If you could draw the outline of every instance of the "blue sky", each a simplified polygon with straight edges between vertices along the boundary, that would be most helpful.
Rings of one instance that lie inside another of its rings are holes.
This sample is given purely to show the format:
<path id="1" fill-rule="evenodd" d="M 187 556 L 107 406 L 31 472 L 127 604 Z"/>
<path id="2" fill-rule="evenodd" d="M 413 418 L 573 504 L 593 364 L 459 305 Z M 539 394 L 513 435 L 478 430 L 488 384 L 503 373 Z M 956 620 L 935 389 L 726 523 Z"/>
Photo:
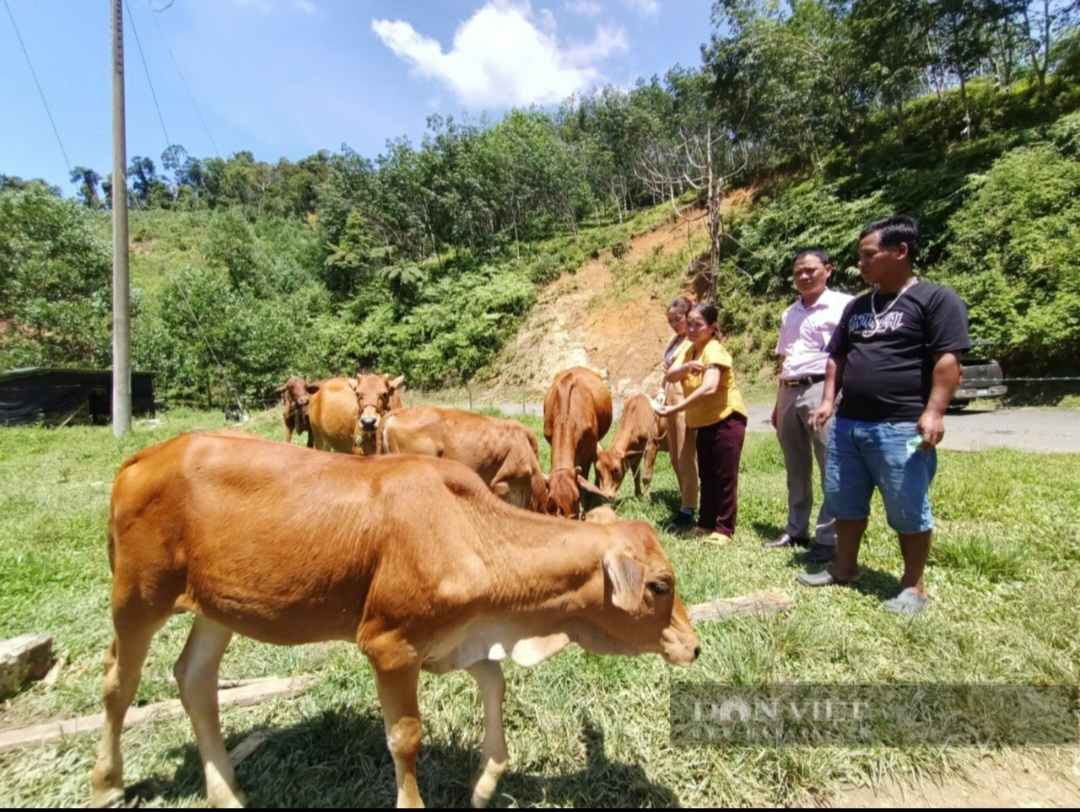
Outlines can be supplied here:
<path id="1" fill-rule="evenodd" d="M 419 141 L 429 114 L 498 117 L 513 105 L 550 104 L 607 83 L 630 89 L 638 77 L 662 76 L 670 67 L 700 65 L 700 45 L 708 39 L 711 0 L 127 0 L 131 18 L 125 14 L 127 154 L 150 156 L 157 165 L 167 143 L 135 41 L 138 32 L 169 139 L 201 158 L 250 150 L 258 160 L 299 159 L 324 148 L 337 152 L 343 143 L 373 159 L 391 137 L 403 135 Z M 110 4 L 104 0 L 8 0 L 0 15 L 0 173 L 44 179 L 72 195 L 67 166 L 7 12 L 14 16 L 72 167 L 86 165 L 106 176 L 111 166 Z"/>

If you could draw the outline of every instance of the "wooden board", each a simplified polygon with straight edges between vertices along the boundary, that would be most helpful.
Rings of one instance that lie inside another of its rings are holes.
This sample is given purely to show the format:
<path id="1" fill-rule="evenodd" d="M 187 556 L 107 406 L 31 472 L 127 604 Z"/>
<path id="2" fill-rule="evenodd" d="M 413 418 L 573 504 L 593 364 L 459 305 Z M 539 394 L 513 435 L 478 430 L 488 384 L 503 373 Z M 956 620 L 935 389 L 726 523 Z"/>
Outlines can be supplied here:
<path id="1" fill-rule="evenodd" d="M 718 621 L 723 622 L 739 617 L 762 616 L 794 610 L 794 601 L 790 596 L 778 589 L 769 589 L 747 595 L 726 599 L 722 599 L 690 606 L 688 612 L 691 622 L 696 624 L 703 622 Z"/>
<path id="2" fill-rule="evenodd" d="M 47 723 L 0 733 L 0 752 L 21 747 L 55 742 L 80 733 L 98 730 L 104 725 L 105 717 L 103 713 L 73 719 Z M 249 706 L 275 698 L 292 696 L 308 688 L 316 679 L 310 675 L 291 678 L 271 678 L 260 680 L 238 687 L 219 691 L 219 704 L 221 708 L 236 706 Z M 183 715 L 184 711 L 180 699 L 155 703 L 144 707 L 131 708 L 125 716 L 124 728 L 152 719 L 160 719 Z"/>

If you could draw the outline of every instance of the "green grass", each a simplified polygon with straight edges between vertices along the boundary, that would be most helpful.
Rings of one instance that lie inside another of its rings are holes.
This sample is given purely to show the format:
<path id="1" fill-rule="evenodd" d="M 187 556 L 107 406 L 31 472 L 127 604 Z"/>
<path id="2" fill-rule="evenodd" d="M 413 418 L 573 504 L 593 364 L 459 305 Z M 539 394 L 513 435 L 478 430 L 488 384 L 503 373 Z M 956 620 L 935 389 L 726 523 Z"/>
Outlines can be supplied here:
<path id="1" fill-rule="evenodd" d="M 790 805 L 811 803 L 843 785 L 941 778 L 963 765 L 972 751 L 939 747 L 776 749 L 745 747 L 680 749 L 668 742 L 669 688 L 680 682 L 762 683 L 1025 682 L 1076 684 L 1080 677 L 1080 493 L 1080 456 L 1044 456 L 1005 451 L 942 453 L 933 495 L 939 524 L 927 580 L 932 602 L 923 616 L 907 621 L 885 613 L 880 602 L 895 592 L 902 559 L 877 501 L 863 550 L 864 578 L 860 589 L 801 590 L 792 580 L 799 567 L 786 552 L 764 551 L 759 543 L 781 530 L 786 505 L 782 457 L 771 435 L 749 434 L 743 458 L 737 543 L 721 550 L 660 533 L 687 604 L 779 586 L 794 596 L 797 610 L 786 616 L 700 626 L 703 657 L 687 671 L 667 667 L 658 657 L 601 658 L 574 648 L 531 670 L 507 665 L 506 725 L 512 764 L 495 797 L 496 806 Z M 49 632 L 68 660 L 55 687 L 26 687 L 0 714 L 0 729 L 101 711 L 101 656 L 111 636 L 104 526 L 111 481 L 118 466 L 132 451 L 185 430 L 222 428 L 217 414 L 171 411 L 155 426 L 139 420 L 132 435 L 117 442 L 108 428 L 6 429 L 0 433 L 0 639 L 34 631 Z M 274 725 L 276 731 L 237 771 L 253 805 L 291 806 L 392 805 L 394 780 L 370 672 L 360 653 L 345 644 L 277 648 L 236 637 L 222 665 L 224 679 L 314 673 L 319 683 L 300 697 L 222 713 L 229 747 L 257 728 Z M 425 727 L 419 770 L 421 792 L 428 805 L 460 806 L 468 802 L 468 778 L 478 763 L 483 722 L 472 678 L 459 674 L 422 678 L 420 698 Z M 189 723 L 182 718 L 138 725 L 123 734 L 127 781 L 155 806 L 205 805 L 201 773 Z M 0 802 L 5 806 L 67 806 L 85 803 L 98 736 L 89 733 L 55 744 L 0 754 Z M 136 701 L 146 703 L 177 696 L 169 677 L 191 619 L 178 616 L 155 639 Z M 619 504 L 620 515 L 660 523 L 677 503 L 675 480 L 665 455 L 660 455 L 650 504 L 629 497 Z M 266 437 L 281 438 L 278 412 L 255 416 L 255 428 Z M 539 433 L 540 418 L 523 419 Z"/>

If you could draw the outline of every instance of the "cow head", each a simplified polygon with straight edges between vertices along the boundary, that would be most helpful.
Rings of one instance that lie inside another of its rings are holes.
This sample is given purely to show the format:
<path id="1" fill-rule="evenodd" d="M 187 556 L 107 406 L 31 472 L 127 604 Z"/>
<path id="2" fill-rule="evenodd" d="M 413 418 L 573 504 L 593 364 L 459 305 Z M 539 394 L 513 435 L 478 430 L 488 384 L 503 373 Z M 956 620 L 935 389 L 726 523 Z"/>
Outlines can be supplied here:
<path id="1" fill-rule="evenodd" d="M 582 474 L 582 467 L 578 466 L 573 469 L 565 468 L 556 468 L 547 478 L 548 493 L 546 513 L 570 518 L 582 518 L 584 513 L 581 495 L 583 491 L 609 501 L 614 497 L 590 482 Z"/>
<path id="2" fill-rule="evenodd" d="M 358 406 L 358 424 L 362 433 L 374 433 L 377 429 L 381 418 L 394 407 L 400 405 L 400 399 L 397 392 L 404 382 L 404 375 L 391 380 L 384 375 L 370 374 L 358 374 L 355 381 L 349 381 L 355 392 Z"/>
<path id="3" fill-rule="evenodd" d="M 306 407 L 309 402 L 310 396 L 319 390 L 320 384 L 307 384 L 304 378 L 300 376 L 292 376 L 281 386 L 273 390 L 272 395 L 285 395 L 288 402 L 295 406 Z"/>
<path id="4" fill-rule="evenodd" d="M 700 653 L 700 645 L 684 606 L 676 593 L 675 576 L 652 527 L 645 522 L 631 521 L 614 521 L 605 513 L 601 522 L 611 536 L 602 559 L 604 589 L 603 608 L 592 618 L 596 636 L 587 635 L 578 642 L 585 648 L 600 654 L 658 653 L 670 664 L 689 666 Z"/>
<path id="5" fill-rule="evenodd" d="M 569 518 L 578 518 L 580 511 L 580 495 L 576 480 L 576 473 L 569 469 L 556 469 L 549 474 L 547 478 L 548 493 L 546 513 L 553 515 L 557 515 Z"/>
<path id="6" fill-rule="evenodd" d="M 610 499 L 616 494 L 626 474 L 627 462 L 625 456 L 612 450 L 601 450 L 598 454 L 596 465 L 599 482 L 599 489 Z"/>

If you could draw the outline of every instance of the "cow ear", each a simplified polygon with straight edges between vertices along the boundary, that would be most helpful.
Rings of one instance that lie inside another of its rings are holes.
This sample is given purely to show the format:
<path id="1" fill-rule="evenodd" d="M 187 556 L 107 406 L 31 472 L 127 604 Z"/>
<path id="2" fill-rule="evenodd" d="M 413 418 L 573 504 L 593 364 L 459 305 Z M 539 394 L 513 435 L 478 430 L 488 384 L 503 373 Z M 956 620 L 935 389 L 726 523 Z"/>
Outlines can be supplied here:
<path id="1" fill-rule="evenodd" d="M 306 389 L 307 393 L 312 395 L 317 393 L 321 388 L 321 384 L 307 384 Z"/>
<path id="2" fill-rule="evenodd" d="M 603 562 L 604 570 L 612 588 L 612 603 L 616 608 L 632 613 L 637 611 L 642 605 L 644 586 L 644 569 L 638 562 L 624 554 L 610 550 L 605 553 Z"/>
<path id="3" fill-rule="evenodd" d="M 362 375 L 357 375 L 355 379 L 348 379 L 348 385 L 352 390 L 356 391 L 362 378 Z"/>
<path id="4" fill-rule="evenodd" d="M 405 379 L 405 375 L 401 375 L 389 382 L 389 389 L 393 391 L 403 386 Z"/>
<path id="5" fill-rule="evenodd" d="M 284 393 L 288 387 L 287 383 L 281 386 L 276 388 L 277 389 L 272 390 L 271 394 L 276 395 L 280 395 Z"/>

